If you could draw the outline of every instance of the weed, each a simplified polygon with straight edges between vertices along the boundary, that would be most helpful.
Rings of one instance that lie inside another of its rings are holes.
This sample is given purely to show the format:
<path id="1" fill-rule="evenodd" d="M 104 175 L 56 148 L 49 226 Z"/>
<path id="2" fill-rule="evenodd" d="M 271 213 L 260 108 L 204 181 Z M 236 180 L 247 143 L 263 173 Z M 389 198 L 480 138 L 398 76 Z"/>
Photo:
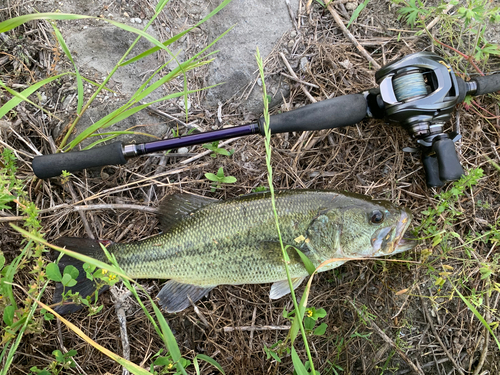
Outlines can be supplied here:
<path id="1" fill-rule="evenodd" d="M 234 152 L 234 149 L 233 149 L 229 151 L 223 148 L 219 148 L 218 145 L 219 145 L 219 141 L 215 141 L 210 144 L 203 144 L 203 147 L 213 152 L 210 156 L 213 158 L 217 158 L 217 155 L 231 156 Z"/>
<path id="2" fill-rule="evenodd" d="M 259 192 L 263 192 L 268 190 L 270 189 L 266 186 L 259 186 L 257 187 L 253 189 L 252 188 L 252 192 L 256 193 Z"/>
<path id="3" fill-rule="evenodd" d="M 499 286 L 490 280 L 500 269 L 498 265 L 499 255 L 493 255 L 491 261 L 480 261 L 475 254 L 475 247 L 483 243 L 497 244 L 500 239 L 500 221 L 488 225 L 489 229 L 481 233 L 472 233 L 462 236 L 451 229 L 462 219 L 463 214 L 459 206 L 460 199 L 465 196 L 466 192 L 479 182 L 483 175 L 483 169 L 477 168 L 469 170 L 467 175 L 458 180 L 447 190 L 436 195 L 437 201 L 434 207 L 429 208 L 423 212 L 423 220 L 417 229 L 431 244 L 422 255 L 422 262 L 428 269 L 428 274 L 435 279 L 434 283 L 438 293 L 450 285 L 452 290 L 449 299 L 453 298 L 456 293 L 464 302 L 477 318 L 492 334 L 500 349 L 500 343 L 492 332 L 492 327 L 478 311 L 478 309 L 490 309 L 484 305 L 485 294 L 490 293 Z M 436 263 L 444 261 L 451 256 L 451 251 L 461 250 L 468 259 L 464 259 L 464 268 L 458 274 L 453 267 L 447 264 L 441 264 L 441 267 L 436 267 Z M 472 267 L 479 271 L 480 277 L 485 283 L 485 289 L 479 290 L 475 287 L 468 288 L 469 277 L 466 270 Z M 430 255 L 435 253 L 438 248 L 442 252 L 435 258 L 431 260 Z M 462 292 L 458 289 L 457 285 L 461 286 Z"/>
<path id="4" fill-rule="evenodd" d="M 44 369 L 39 369 L 35 366 L 30 368 L 31 374 L 44 375 L 56 375 L 63 374 L 67 372 L 71 369 L 76 367 L 75 361 L 71 358 L 77 354 L 77 350 L 71 350 L 66 353 L 62 353 L 60 350 L 56 350 L 51 353 L 54 355 L 55 359 L 51 364 Z"/>
<path id="5" fill-rule="evenodd" d="M 0 250 L 0 314 L 4 323 L 2 327 L 0 362 L 3 366 L 0 370 L 0 375 L 8 374 L 21 341 L 26 333 L 39 334 L 43 331 L 43 323 L 56 317 L 86 341 L 134 374 L 148 374 L 149 372 L 102 347 L 85 334 L 78 328 L 40 300 L 51 281 L 59 282 L 66 288 L 75 285 L 79 272 L 74 266 L 67 266 L 61 272 L 56 264 L 46 262 L 44 256 L 50 244 L 44 239 L 36 205 L 29 200 L 25 181 L 17 178 L 16 157 L 8 148 L 3 148 L 0 161 L 0 210 L 18 210 L 24 215 L 23 228 L 12 226 L 25 237 L 23 247 L 9 263 Z M 209 63 L 211 54 L 206 51 L 222 37 L 225 32 L 197 54 L 153 83 L 153 79 L 158 77 L 161 67 L 151 75 L 126 104 L 98 121 L 69 142 L 69 138 L 82 115 L 102 90 L 110 90 L 105 86 L 119 67 L 141 59 L 162 48 L 175 59 L 169 50 L 168 46 L 224 8 L 232 0 L 224 0 L 200 22 L 163 43 L 150 36 L 146 30 L 169 1 L 161 0 L 156 7 L 155 12 L 149 23 L 141 30 L 110 20 L 105 20 L 110 24 L 136 34 L 137 39 L 101 84 L 90 81 L 80 74 L 56 24 L 52 21 L 63 20 L 90 19 L 94 17 L 57 13 L 41 13 L 24 15 L 0 23 L 0 33 L 5 34 L 14 28 L 34 20 L 50 19 L 58 43 L 74 67 L 74 71 L 57 74 L 42 80 L 19 92 L 12 89 L 0 80 L 0 88 L 12 96 L 0 104 L 0 118 L 15 116 L 15 107 L 25 101 L 51 117 L 57 117 L 39 105 L 45 99 L 37 92 L 43 86 L 59 80 L 62 76 L 72 75 L 76 76 L 77 98 L 77 114 L 59 146 L 69 150 L 102 129 L 107 128 L 148 106 L 154 102 L 144 104 L 140 102 L 160 86 L 178 76 L 184 76 L 184 90 L 156 100 L 163 101 L 171 98 L 184 97 L 185 103 L 189 94 L 197 90 L 187 90 L 186 72 Z M 171 361 L 159 370 L 155 368 L 153 373 L 170 373 L 174 371 L 186 375 L 185 367 L 193 365 L 196 373 L 200 373 L 199 361 L 203 360 L 212 364 L 223 374 L 219 364 L 209 357 L 199 354 L 190 361 L 182 357 L 178 345 L 163 316 L 152 300 L 156 322 L 139 299 L 141 306 L 157 331 L 169 353 L 167 357 Z M 85 257 L 84 273 L 99 285 L 112 285 L 122 279 L 138 299 L 137 292 L 120 269 Z M 57 350 L 53 352 L 55 360 L 43 370 L 32 366 L 31 374 L 60 374 L 74 371 L 75 363 L 72 357 L 78 353 L 72 349 L 65 354 Z M 155 47 L 127 61 L 127 55 L 141 37 L 153 43 Z M 102 306 L 96 306 L 96 296 L 83 299 L 72 293 L 63 293 L 65 298 L 75 299 L 80 303 L 89 307 L 90 315 L 99 312 Z M 84 103 L 83 80 L 97 87 L 88 102 Z M 16 282 L 22 267 L 27 278 L 28 289 Z M 104 139 L 92 143 L 89 147 L 127 132 L 107 132 Z M 14 292 L 14 287 L 26 296 L 21 302 Z M 63 171 L 62 178 L 63 185 L 69 181 L 70 174 Z M 31 95 L 37 97 L 36 103 L 28 99 Z M 65 249 L 55 248 L 63 253 Z"/>
<path id="6" fill-rule="evenodd" d="M 464 59 L 471 63 L 477 73 L 483 74 L 479 66 L 486 63 L 491 55 L 500 56 L 500 45 L 489 42 L 486 38 L 485 32 L 489 23 L 500 23 L 500 7 L 497 3 L 486 0 L 466 0 L 455 13 L 447 14 L 443 11 L 450 5 L 459 5 L 458 0 L 453 0 L 449 2 L 442 1 L 435 6 L 431 6 L 421 0 L 391 0 L 396 4 L 403 5 L 398 11 L 400 20 L 401 18 L 412 27 L 422 29 L 416 34 L 428 33 L 429 37 L 437 43 L 457 53 L 449 59 L 455 67 L 456 71 L 460 71 L 460 61 Z M 440 17 L 442 21 L 440 28 L 440 38 L 446 38 L 445 42 L 430 34 L 426 28 L 426 24 L 432 17 Z"/>
<path id="7" fill-rule="evenodd" d="M 220 189 L 223 183 L 234 183 L 238 180 L 233 176 L 225 176 L 224 174 L 223 167 L 219 167 L 217 174 L 210 173 L 206 173 L 205 176 L 207 179 L 214 182 L 214 184 L 212 184 L 211 192 L 215 192 L 217 190 L 215 189 Z"/>
<path id="8" fill-rule="evenodd" d="M 7 374 L 18 347 L 24 334 L 30 332 L 34 333 L 40 332 L 42 320 L 40 316 L 35 317 L 35 312 L 38 306 L 36 302 L 44 292 L 48 282 L 44 274 L 45 262 L 43 258 L 45 247 L 32 241 L 27 241 L 19 253 L 9 264 L 0 250 L 0 311 L 3 321 L 1 344 L 4 348 L 0 354 L 0 362 L 4 364 L 0 374 Z M 23 187 L 24 182 L 16 177 L 16 156 L 6 147 L 2 152 L 3 166 L 0 170 L 0 209 L 12 209 L 11 205 L 16 205 L 25 216 L 23 225 L 31 235 L 42 236 L 40 223 L 38 219 L 38 211 L 33 202 L 27 201 L 27 195 Z M 28 290 L 24 290 L 27 298 L 19 304 L 14 295 L 13 289 L 15 285 L 14 278 L 21 268 L 25 267 L 29 265 L 34 269 L 31 273 Z M 46 314 L 45 319 L 50 318 Z"/>

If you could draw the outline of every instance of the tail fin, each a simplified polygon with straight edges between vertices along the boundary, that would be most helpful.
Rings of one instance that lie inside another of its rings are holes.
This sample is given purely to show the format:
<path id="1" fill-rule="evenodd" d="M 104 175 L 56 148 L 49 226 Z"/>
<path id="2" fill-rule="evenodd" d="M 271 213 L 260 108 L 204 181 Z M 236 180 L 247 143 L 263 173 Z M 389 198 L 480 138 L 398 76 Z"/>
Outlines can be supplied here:
<path id="1" fill-rule="evenodd" d="M 54 295 L 53 303 L 61 302 L 63 293 L 70 291 L 75 294 L 77 291 L 82 298 L 92 295 L 96 290 L 96 286 L 94 282 L 86 277 L 86 273 L 83 268 L 83 262 L 64 254 L 59 263 L 59 267 L 62 273 L 64 269 L 67 265 L 73 265 L 79 272 L 76 285 L 72 287 L 64 287 L 61 283 L 57 282 Z M 104 261 L 106 257 L 100 245 L 100 241 L 91 239 L 80 238 L 62 237 L 55 241 L 56 245 L 102 261 Z M 57 306 L 54 310 L 60 314 L 69 314 L 79 310 L 84 306 L 72 303 Z M 99 294 L 108 288 L 99 289 Z"/>

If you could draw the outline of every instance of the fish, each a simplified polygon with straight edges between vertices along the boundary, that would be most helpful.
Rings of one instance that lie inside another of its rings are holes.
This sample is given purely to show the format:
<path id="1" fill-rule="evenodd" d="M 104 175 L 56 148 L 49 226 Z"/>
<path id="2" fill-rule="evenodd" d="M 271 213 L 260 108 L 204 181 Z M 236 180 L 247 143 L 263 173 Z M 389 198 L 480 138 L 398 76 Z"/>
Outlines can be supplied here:
<path id="1" fill-rule="evenodd" d="M 185 193 L 167 196 L 159 206 L 159 219 L 164 232 L 144 240 L 128 243 L 113 243 L 106 248 L 115 257 L 118 264 L 129 277 L 135 279 L 168 279 L 157 296 L 160 306 L 168 313 L 180 312 L 206 295 L 218 285 L 234 285 L 271 283 L 270 298 L 274 300 L 290 293 L 270 192 L 260 192 L 220 201 Z M 282 243 L 298 249 L 317 267 L 325 261 L 335 260 L 319 269 L 319 273 L 338 267 L 349 260 L 387 256 L 413 249 L 418 242 L 405 235 L 412 219 L 411 211 L 388 202 L 353 193 L 324 190 L 285 190 L 275 192 L 275 204 Z M 65 237 L 57 240 L 58 245 L 109 263 L 98 240 Z M 70 288 L 73 293 L 77 292 L 84 298 L 95 293 L 95 283 L 85 277 L 81 262 L 65 254 L 58 263 L 61 269 L 71 264 L 80 271 L 76 285 Z M 297 251 L 289 250 L 289 268 L 294 289 L 309 275 Z M 71 303 L 57 305 L 56 311 L 63 314 L 77 311 L 81 306 Z M 63 292 L 69 290 L 57 284 L 53 303 L 60 303 Z"/>

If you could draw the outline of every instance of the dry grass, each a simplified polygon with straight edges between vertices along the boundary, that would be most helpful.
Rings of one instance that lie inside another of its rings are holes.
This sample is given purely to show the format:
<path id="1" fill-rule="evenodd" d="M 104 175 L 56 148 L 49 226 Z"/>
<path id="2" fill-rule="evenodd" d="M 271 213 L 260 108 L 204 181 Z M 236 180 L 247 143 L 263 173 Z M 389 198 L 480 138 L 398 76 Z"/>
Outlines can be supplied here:
<path id="1" fill-rule="evenodd" d="M 416 262 L 407 264 L 378 261 L 348 263 L 340 268 L 317 277 L 311 293 L 310 305 L 326 309 L 328 329 L 325 336 L 310 338 L 313 355 L 322 374 L 333 374 L 332 363 L 342 367 L 347 374 L 409 373 L 410 367 L 394 349 L 394 343 L 426 374 L 451 374 L 459 372 L 444 353 L 443 344 L 459 366 L 467 372 L 476 367 L 482 352 L 488 351 L 483 369 L 499 373 L 500 357 L 494 345 L 485 349 L 483 327 L 458 297 L 449 298 L 450 290 L 437 291 L 427 265 L 433 261 L 436 268 L 446 264 L 478 293 L 488 288 L 478 273 L 479 263 L 468 259 L 460 249 L 446 256 L 436 253 L 424 261 L 418 250 L 403 257 Z M 255 136 L 233 141 L 228 147 L 236 149 L 232 157 L 204 158 L 182 165 L 182 157 L 155 156 L 139 158 L 122 167 L 109 166 L 101 170 L 76 173 L 71 184 L 61 184 L 59 179 L 44 181 L 34 179 L 30 167 L 32 151 L 28 144 L 42 153 L 51 153 L 49 137 L 58 120 L 45 118 L 30 105 L 21 105 L 12 119 L 15 132 L 2 130 L 0 148 L 8 146 L 18 151 L 20 178 L 26 179 L 26 188 L 39 209 L 47 240 L 63 236 L 89 236 L 117 241 L 141 240 L 159 232 L 155 217 L 148 213 L 130 209 L 75 211 L 58 205 L 137 204 L 155 207 L 164 195 L 185 191 L 218 198 L 234 197 L 266 184 L 264 140 Z M 433 190 L 427 188 L 418 156 L 401 151 L 413 143 L 402 129 L 380 121 L 366 120 L 352 127 L 304 134 L 281 134 L 272 139 L 275 186 L 282 189 L 341 189 L 387 199 L 410 208 L 420 222 L 420 212 L 436 203 Z M 265 359 L 263 348 L 285 338 L 286 331 L 279 328 L 290 323 L 282 317 L 283 309 L 291 310 L 291 302 L 286 298 L 270 303 L 268 297 L 269 285 L 220 286 L 198 304 L 199 314 L 192 308 L 167 318 L 183 354 L 204 353 L 216 359 L 228 374 L 292 373 L 291 358 L 284 357 L 281 364 Z M 356 50 L 335 27 L 327 12 L 315 7 L 313 13 L 302 16 L 300 32 L 294 39 L 288 33 L 266 62 L 266 75 L 278 77 L 289 73 L 279 56 L 282 51 L 294 68 L 305 55 L 309 62 L 304 71 L 295 70 L 301 79 L 318 87 L 304 86 L 316 100 L 358 92 L 375 86 L 374 72 Z M 460 107 L 460 125 L 464 137 L 461 147 L 461 161 L 466 168 L 482 167 L 486 175 L 472 193 L 468 191 L 460 202 L 464 218 L 452 229 L 459 234 L 485 230 L 486 224 L 498 221 L 500 181 L 497 171 L 486 161 L 484 154 L 499 162 L 500 122 L 498 118 L 488 121 Z M 53 321 L 40 323 L 37 331 L 25 336 L 16 358 L 11 373 L 28 373 L 31 366 L 45 367 L 52 361 L 52 350 L 64 348 L 78 350 L 75 360 L 87 374 L 121 373 L 119 366 L 86 345 L 70 331 Z M 53 71 L 49 67 L 63 57 L 56 50 L 41 45 L 55 46 L 48 27 L 43 22 L 35 22 L 15 32 L 26 35 L 23 51 L 32 57 L 18 65 L 19 57 L 3 61 L 4 56 L 16 56 L 16 46 L 0 42 L 0 78 L 12 87 L 30 84 Z M 369 24 L 368 18 L 358 20 L 352 31 L 381 64 L 396 56 L 430 48 L 426 38 L 410 49 L 404 43 L 414 39 L 409 31 L 398 41 L 380 26 Z M 84 311 L 75 314 L 70 318 L 100 344 L 118 353 L 122 351 L 118 325 L 110 296 L 106 292 L 101 300 L 105 307 L 101 314 L 89 318 Z M 129 336 L 133 362 L 147 365 L 163 344 L 138 307 L 132 301 L 127 311 Z M 239 181 L 212 194 L 203 173 L 216 171 L 221 166 Z M 21 238 L 4 223 L 0 223 L 2 250 L 8 258 L 16 254 Z M 290 80 L 291 92 L 282 108 L 293 108 L 310 102 L 298 83 Z M 232 101 L 221 107 L 225 125 L 238 125 L 247 120 Z M 390 338 L 389 343 L 361 320 L 350 302 L 376 316 L 374 320 Z M 191 114 L 203 130 L 216 125 L 217 113 L 205 109 Z M 493 321 L 500 319 L 496 311 L 500 294 L 496 290 L 488 298 Z M 49 101 L 56 102 L 65 83 L 61 82 L 46 89 Z M 4 19 L 26 11 L 21 4 L 12 4 L 0 14 Z M 481 106 L 498 116 L 498 103 L 491 98 L 480 98 Z M 484 242 L 475 249 L 478 259 L 485 259 L 492 245 Z M 153 296 L 159 291 L 159 281 L 143 281 Z M 18 276 L 18 283 L 29 286 L 30 274 L 25 272 Z M 477 207 L 478 200 L 489 203 L 489 209 Z M 204 150 L 196 145 L 189 152 L 198 153 Z M 190 84 L 199 84 L 195 76 L 190 76 Z M 56 115 L 66 120 L 67 115 L 56 110 Z M 285 47 L 290 39 L 295 41 L 293 48 Z M 214 373 L 207 366 L 202 373 Z M 237 327 L 257 327 L 245 331 Z M 429 307 L 424 315 L 424 300 Z M 404 288 L 410 292 L 397 295 Z M 0 212 L 3 217 L 14 213 Z M 51 301 L 50 290 L 45 299 Z M 444 344 L 438 343 L 436 333 Z"/>

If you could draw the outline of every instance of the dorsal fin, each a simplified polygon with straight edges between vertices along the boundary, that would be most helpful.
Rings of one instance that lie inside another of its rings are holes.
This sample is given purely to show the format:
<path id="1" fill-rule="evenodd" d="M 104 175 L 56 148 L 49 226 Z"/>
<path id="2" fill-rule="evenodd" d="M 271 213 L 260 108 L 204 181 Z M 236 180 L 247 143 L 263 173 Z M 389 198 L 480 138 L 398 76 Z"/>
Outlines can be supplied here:
<path id="1" fill-rule="evenodd" d="M 183 217 L 190 214 L 207 205 L 216 202 L 218 200 L 191 194 L 183 193 L 168 196 L 161 201 L 158 211 L 158 218 L 163 231 L 167 231 L 179 220 Z"/>

